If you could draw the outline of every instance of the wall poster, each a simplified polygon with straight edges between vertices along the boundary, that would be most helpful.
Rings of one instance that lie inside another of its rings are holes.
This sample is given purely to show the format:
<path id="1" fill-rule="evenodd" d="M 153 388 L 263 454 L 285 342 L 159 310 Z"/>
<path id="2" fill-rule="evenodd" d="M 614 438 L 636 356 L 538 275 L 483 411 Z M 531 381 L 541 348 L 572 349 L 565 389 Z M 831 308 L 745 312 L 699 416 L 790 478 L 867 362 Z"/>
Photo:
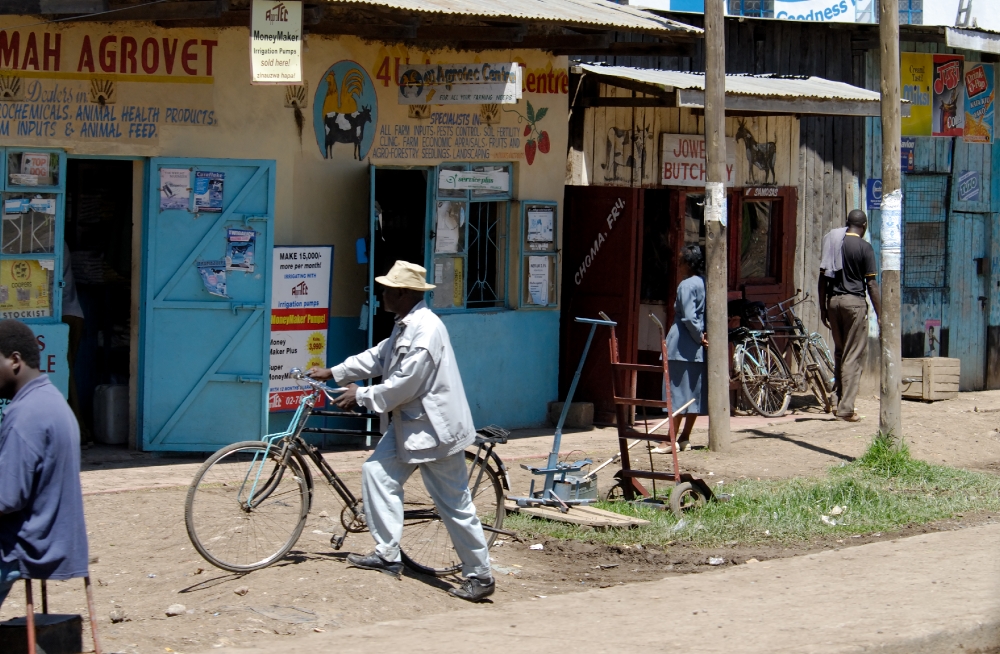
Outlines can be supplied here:
<path id="1" fill-rule="evenodd" d="M 305 371 L 314 366 L 326 366 L 328 323 L 333 257 L 333 246 L 275 246 L 273 250 L 270 365 L 269 380 L 269 408 L 271 412 L 297 410 L 302 388 L 288 374 L 293 367 Z M 317 406 L 322 406 L 324 397 Z"/>
<path id="2" fill-rule="evenodd" d="M 961 109 L 965 106 L 964 96 L 963 69 L 964 57 L 956 55 L 933 54 L 933 99 L 932 136 L 963 136 L 965 112 Z"/>
<path id="3" fill-rule="evenodd" d="M 252 0 L 250 41 L 252 77 L 251 84 L 298 84 L 302 82 L 301 62 L 302 40 L 302 2 L 298 0 Z"/>
<path id="4" fill-rule="evenodd" d="M 965 121 L 963 138 L 968 143 L 991 143 L 993 138 L 994 108 L 994 64 L 970 63 L 966 66 L 965 77 Z"/>
<path id="5" fill-rule="evenodd" d="M 901 135 L 906 136 L 930 136 L 932 132 L 931 126 L 932 122 L 931 90 L 932 78 L 933 55 L 926 53 L 919 53 L 903 52 L 901 56 L 901 90 L 902 98 L 910 103 L 910 115 L 901 117 Z"/>

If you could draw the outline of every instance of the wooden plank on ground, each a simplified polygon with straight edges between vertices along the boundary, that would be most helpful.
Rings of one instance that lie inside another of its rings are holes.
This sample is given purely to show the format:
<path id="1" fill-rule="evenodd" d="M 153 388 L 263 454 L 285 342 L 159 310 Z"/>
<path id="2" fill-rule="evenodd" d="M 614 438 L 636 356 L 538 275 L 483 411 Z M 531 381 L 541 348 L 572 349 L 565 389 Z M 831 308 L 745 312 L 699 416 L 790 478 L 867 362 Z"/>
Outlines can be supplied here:
<path id="1" fill-rule="evenodd" d="M 514 502 L 507 501 L 504 506 L 508 512 L 518 512 L 535 517 L 600 529 L 615 528 L 631 528 L 651 524 L 646 520 L 623 515 L 589 506 L 574 506 L 566 513 L 560 512 L 557 508 L 544 506 L 520 507 Z"/>

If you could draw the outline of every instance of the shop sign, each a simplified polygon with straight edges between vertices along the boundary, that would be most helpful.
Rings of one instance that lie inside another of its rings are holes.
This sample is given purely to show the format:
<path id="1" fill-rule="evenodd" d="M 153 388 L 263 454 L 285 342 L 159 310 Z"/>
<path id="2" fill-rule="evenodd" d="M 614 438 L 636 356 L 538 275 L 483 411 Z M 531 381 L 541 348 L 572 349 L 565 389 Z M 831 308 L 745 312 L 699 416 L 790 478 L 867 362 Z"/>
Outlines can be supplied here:
<path id="1" fill-rule="evenodd" d="M 442 190 L 480 190 L 506 192 L 510 189 L 509 175 L 505 170 L 489 172 L 477 172 L 440 170 L 438 187 Z"/>
<path id="2" fill-rule="evenodd" d="M 750 187 L 745 190 L 745 196 L 748 198 L 777 198 L 779 195 L 779 189 L 775 186 L 766 186 L 764 187 Z"/>
<path id="3" fill-rule="evenodd" d="M 968 63 L 965 75 L 965 121 L 963 139 L 970 143 L 991 143 L 993 138 L 994 108 L 994 64 L 976 64 Z"/>
<path id="4" fill-rule="evenodd" d="M 703 186 L 706 181 L 706 148 L 704 135 L 662 134 L 662 156 L 661 183 L 665 185 L 686 186 Z M 736 140 L 726 137 L 726 160 L 725 167 L 726 177 L 725 186 L 730 187 L 734 186 L 736 171 Z"/>
<path id="5" fill-rule="evenodd" d="M 406 65 L 400 68 L 398 80 L 398 104 L 405 105 L 495 104 L 515 104 L 522 96 L 522 79 L 521 67 L 516 63 L 460 63 L 448 64 Z"/>
<path id="6" fill-rule="evenodd" d="M 169 30 L 94 24 L 68 25 L 57 29 L 5 27 L 6 18 L 0 21 L 0 138 L 50 145 L 96 141 L 155 145 L 164 126 L 216 126 L 214 106 L 214 78 L 219 42 L 216 30 Z"/>
<path id="7" fill-rule="evenodd" d="M 866 185 L 866 204 L 868 211 L 880 210 L 883 191 L 882 179 L 868 179 Z"/>
<path id="8" fill-rule="evenodd" d="M 302 2 L 297 0 L 253 0 L 251 12 L 251 27 L 250 40 L 252 84 L 298 84 L 302 83 L 301 62 L 302 38 Z"/>
<path id="9" fill-rule="evenodd" d="M 774 18 L 788 20 L 828 22 L 855 22 L 855 0 L 774 0 Z"/>
<path id="10" fill-rule="evenodd" d="M 303 389 L 288 374 L 293 367 L 305 371 L 314 366 L 326 366 L 329 306 L 333 256 L 333 246 L 282 246 L 273 248 L 270 366 L 269 381 L 269 407 L 271 412 L 296 410 Z"/>

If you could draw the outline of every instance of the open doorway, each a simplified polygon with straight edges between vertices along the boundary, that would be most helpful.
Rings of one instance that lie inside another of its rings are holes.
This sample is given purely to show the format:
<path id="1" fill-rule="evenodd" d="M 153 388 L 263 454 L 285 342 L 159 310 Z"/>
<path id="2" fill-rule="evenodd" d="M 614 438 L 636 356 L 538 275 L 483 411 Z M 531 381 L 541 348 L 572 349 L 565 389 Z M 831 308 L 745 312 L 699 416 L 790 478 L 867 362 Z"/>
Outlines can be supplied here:
<path id="1" fill-rule="evenodd" d="M 64 321 L 70 324 L 70 402 L 80 422 L 84 438 L 106 444 L 127 445 L 129 430 L 129 377 L 130 373 L 133 180 L 133 162 L 128 160 L 69 159 L 67 171 L 65 238 L 75 292 L 70 287 L 69 274 L 65 280 L 63 311 Z"/>
<path id="2" fill-rule="evenodd" d="M 403 260 L 420 265 L 424 265 L 424 250 L 426 238 L 428 169 L 406 169 L 376 168 L 374 186 L 376 221 L 375 225 L 372 264 L 376 277 L 387 273 L 396 260 Z M 374 316 L 372 342 L 377 343 L 389 336 L 394 325 L 394 316 L 381 307 L 381 288 L 377 283 L 374 291 L 380 305 Z"/>

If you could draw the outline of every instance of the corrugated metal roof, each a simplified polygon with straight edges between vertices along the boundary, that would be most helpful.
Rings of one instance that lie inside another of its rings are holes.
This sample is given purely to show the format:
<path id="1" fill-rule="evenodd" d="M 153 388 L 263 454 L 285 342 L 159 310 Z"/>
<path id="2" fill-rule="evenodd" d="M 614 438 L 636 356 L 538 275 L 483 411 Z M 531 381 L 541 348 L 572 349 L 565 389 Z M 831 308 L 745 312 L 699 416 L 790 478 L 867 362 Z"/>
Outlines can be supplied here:
<path id="1" fill-rule="evenodd" d="M 634 8 L 603 0 L 326 0 L 330 4 L 359 4 L 422 13 L 469 16 L 497 19 L 510 19 L 544 21 L 562 24 L 625 29 L 654 33 L 683 34 L 698 37 L 704 33 L 702 29 Z"/>
<path id="2" fill-rule="evenodd" d="M 794 77 L 767 75 L 726 75 L 726 94 L 769 98 L 820 100 L 845 100 L 857 102 L 880 102 L 880 93 L 843 83 L 816 77 Z M 578 64 L 579 69 L 596 74 L 622 78 L 656 86 L 668 91 L 676 89 L 689 90 L 704 90 L 705 74 L 622 67 L 600 66 L 589 64 Z"/>

